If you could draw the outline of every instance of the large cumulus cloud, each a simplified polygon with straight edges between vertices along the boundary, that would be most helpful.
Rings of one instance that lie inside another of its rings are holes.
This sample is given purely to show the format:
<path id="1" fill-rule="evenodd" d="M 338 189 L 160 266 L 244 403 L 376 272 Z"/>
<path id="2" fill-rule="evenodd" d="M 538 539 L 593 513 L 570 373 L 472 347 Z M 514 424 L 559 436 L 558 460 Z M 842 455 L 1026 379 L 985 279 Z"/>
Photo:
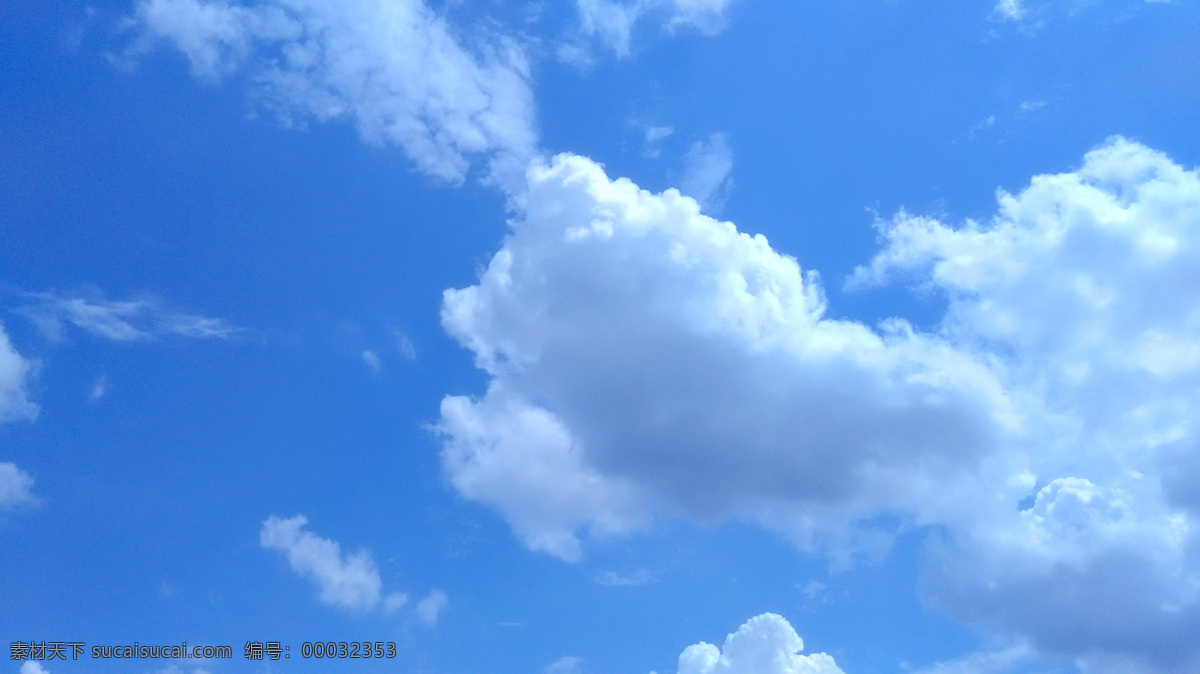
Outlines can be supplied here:
<path id="1" fill-rule="evenodd" d="M 790 536 L 801 547 L 850 556 L 874 534 L 867 523 L 881 513 L 915 526 L 932 525 L 924 592 L 960 617 L 1048 652 L 1080 656 L 1085 667 L 1122 666 L 1169 670 L 1192 665 L 1200 578 L 1194 526 L 1200 491 L 1195 423 L 1200 383 L 1200 178 L 1162 154 L 1117 137 L 1091 152 L 1076 171 L 1035 177 L 1020 194 L 998 193 L 999 210 L 990 220 L 953 225 L 903 212 L 879 224 L 882 250 L 849 280 L 859 290 L 900 279 L 943 294 L 946 317 L 933 331 L 916 331 L 899 317 L 875 326 L 828 318 L 820 276 L 756 237 L 702 215 L 694 201 L 674 191 L 651 195 L 582 157 L 566 155 L 532 165 L 513 229 L 474 286 L 445 293 L 442 322 L 491 378 L 482 397 L 447 396 L 439 423 L 446 473 L 461 494 L 496 507 L 528 545 L 572 560 L 589 536 L 620 534 L 664 516 L 755 521 Z"/>
<path id="2" fill-rule="evenodd" d="M 926 501 L 929 487 L 952 479 L 967 482 L 1016 422 L 1013 408 L 989 368 L 896 320 L 878 332 L 858 323 L 829 319 L 819 277 L 770 247 L 767 241 L 702 215 L 694 201 L 674 191 L 655 196 L 624 180 L 611 181 L 597 164 L 566 154 L 531 169 L 523 216 L 476 286 L 446 292 L 442 319 L 448 331 L 472 350 L 493 381 L 483 398 L 449 397 L 443 402 L 441 428 L 446 438 L 445 464 L 454 483 L 465 495 L 499 506 L 528 544 L 569 558 L 578 555 L 577 528 L 616 533 L 638 526 L 649 512 L 684 513 L 703 518 L 746 517 L 780 528 L 806 546 L 845 533 L 846 525 L 891 508 L 911 509 Z"/>
<path id="3" fill-rule="evenodd" d="M 1035 177 L 1021 194 L 998 193 L 1000 212 L 989 222 L 955 227 L 904 213 L 881 225 L 885 249 L 852 280 L 856 283 L 878 282 L 898 273 L 939 290 L 949 299 L 941 333 L 964 349 L 985 353 L 1004 363 L 1009 387 L 1027 400 L 1029 434 L 1026 446 L 1038 484 L 1024 510 L 996 519 L 979 517 L 954 529 L 935 547 L 927 587 L 930 596 L 975 621 L 1029 636 L 1044 650 L 1085 656 L 1085 666 L 1100 671 L 1195 671 L 1200 661 L 1193 636 L 1200 627 L 1200 560 L 1197 556 L 1197 413 L 1200 409 L 1200 177 L 1160 153 L 1123 138 L 1114 138 L 1087 154 L 1077 171 Z"/>

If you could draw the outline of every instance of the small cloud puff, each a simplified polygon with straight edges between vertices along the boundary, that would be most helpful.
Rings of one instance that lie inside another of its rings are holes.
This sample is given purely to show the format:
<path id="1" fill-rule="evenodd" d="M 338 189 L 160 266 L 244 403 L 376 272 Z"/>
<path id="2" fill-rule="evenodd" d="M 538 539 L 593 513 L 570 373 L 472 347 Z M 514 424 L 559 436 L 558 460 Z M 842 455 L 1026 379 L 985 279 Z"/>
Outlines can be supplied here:
<path id="1" fill-rule="evenodd" d="M 545 674 L 580 674 L 583 659 L 575 656 L 564 656 L 542 669 Z"/>
<path id="2" fill-rule="evenodd" d="M 374 372 L 379 374 L 382 370 L 382 363 L 377 353 L 373 350 L 368 349 L 361 352 L 362 361 Z"/>
<path id="3" fill-rule="evenodd" d="M 38 500 L 31 491 L 35 479 L 11 462 L 0 463 L 0 511 L 36 505 Z"/>
<path id="4" fill-rule="evenodd" d="M 448 597 L 444 592 L 434 589 L 426 597 L 419 602 L 416 608 L 418 617 L 422 623 L 428 626 L 432 626 L 436 625 L 442 612 L 448 604 Z"/>
<path id="5" fill-rule="evenodd" d="M 832 656 L 822 653 L 804 656 L 799 654 L 803 649 L 803 641 L 787 620 L 778 614 L 766 613 L 750 619 L 734 633 L 728 635 L 722 647 L 703 642 L 687 647 L 679 657 L 678 674 L 844 674 Z"/>

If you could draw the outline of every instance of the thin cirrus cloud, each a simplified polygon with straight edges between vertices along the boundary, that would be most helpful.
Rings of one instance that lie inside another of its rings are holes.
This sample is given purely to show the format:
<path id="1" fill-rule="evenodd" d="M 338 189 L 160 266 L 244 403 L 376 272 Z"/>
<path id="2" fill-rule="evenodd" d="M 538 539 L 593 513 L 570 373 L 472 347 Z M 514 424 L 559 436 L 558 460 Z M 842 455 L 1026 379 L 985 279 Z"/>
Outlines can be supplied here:
<path id="1" fill-rule="evenodd" d="M 623 574 L 612 571 L 605 571 L 600 573 L 595 576 L 595 582 L 605 586 L 614 587 L 633 587 L 646 585 L 656 582 L 658 579 L 657 575 L 646 569 L 640 569 L 628 574 Z"/>
<path id="2" fill-rule="evenodd" d="M 386 614 L 394 611 L 406 604 L 406 596 L 400 593 L 382 594 L 382 583 L 377 568 L 368 551 L 363 550 L 350 554 L 343 554 L 340 545 L 335 541 L 320 537 L 304 529 L 309 521 L 301 515 L 285 519 L 273 516 L 263 522 L 260 532 L 260 542 L 263 548 L 280 552 L 285 555 L 292 570 L 316 583 L 319 589 L 318 599 L 323 603 L 354 612 L 367 612 L 382 606 Z"/>
<path id="3" fill-rule="evenodd" d="M 948 303 L 943 321 L 927 332 L 894 318 L 875 326 L 828 318 L 820 277 L 755 237 L 702 215 L 695 201 L 672 190 L 654 195 L 580 157 L 565 155 L 530 167 L 524 210 L 475 286 L 445 292 L 442 323 L 491 378 L 484 395 L 444 397 L 439 424 L 444 471 L 458 493 L 498 509 L 525 545 L 572 561 L 583 556 L 585 541 L 652 526 L 655 518 L 734 519 L 758 523 L 836 561 L 881 554 L 896 531 L 879 527 L 880 515 L 929 532 L 921 594 L 966 622 L 1029 645 L 1034 652 L 1072 657 L 1097 670 L 1112 662 L 1153 671 L 1186 671 L 1200 664 L 1194 629 L 1200 624 L 1200 469 L 1200 437 L 1193 423 L 1200 406 L 1200 175 L 1136 142 L 1114 137 L 1088 154 L 1073 172 L 1037 176 L 1019 193 L 998 192 L 998 212 L 990 220 L 953 226 L 904 212 L 878 224 L 882 250 L 847 281 L 858 292 L 899 280 L 940 292 Z"/>
<path id="4" fill-rule="evenodd" d="M 580 32 L 584 35 L 597 40 L 619 57 L 628 57 L 631 53 L 633 34 L 636 25 L 648 18 L 659 20 L 664 30 L 673 31 L 681 28 L 699 31 L 704 34 L 715 34 L 725 26 L 730 0 L 576 0 Z"/>
<path id="5" fill-rule="evenodd" d="M 462 182 L 476 156 L 489 158 L 489 177 L 502 185 L 520 173 L 537 146 L 529 68 L 521 46 L 502 35 L 467 48 L 452 32 L 446 21 L 420 0 L 348 0 L 276 0 L 250 5 L 222 0 L 141 0 L 127 23 L 138 31 L 139 39 L 125 57 L 135 57 L 167 42 L 188 58 L 194 76 L 212 82 L 242 70 L 255 82 L 253 96 L 288 126 L 311 121 L 345 120 L 354 124 L 365 141 L 400 146 L 425 174 L 453 183 Z"/>
<path id="6" fill-rule="evenodd" d="M 705 212 L 711 213 L 720 211 L 733 188 L 733 181 L 731 177 L 733 166 L 733 154 L 725 134 L 715 133 L 706 140 L 693 143 L 685 158 L 685 169 L 679 188 L 682 193 L 695 199 Z"/>
<path id="7" fill-rule="evenodd" d="M 546 674 L 578 674 L 582 671 L 581 666 L 583 662 L 582 658 L 575 656 L 564 656 L 544 667 L 542 671 Z"/>
<path id="8" fill-rule="evenodd" d="M 1000 674 L 1013 671 L 1016 667 L 1033 659 L 1037 655 L 1026 643 L 1021 642 L 992 650 L 983 650 L 955 659 L 938 663 L 931 667 L 920 670 L 916 674 Z"/>
<path id="9" fill-rule="evenodd" d="M 225 320 L 168 309 L 158 300 L 150 297 L 126 300 L 110 300 L 98 293 L 83 293 L 31 292 L 24 295 L 27 303 L 17 311 L 33 321 L 47 339 L 58 341 L 65 337 L 65 326 L 70 325 L 91 335 L 117 342 L 142 341 L 160 337 L 179 337 L 195 339 L 231 339 L 241 331 Z"/>

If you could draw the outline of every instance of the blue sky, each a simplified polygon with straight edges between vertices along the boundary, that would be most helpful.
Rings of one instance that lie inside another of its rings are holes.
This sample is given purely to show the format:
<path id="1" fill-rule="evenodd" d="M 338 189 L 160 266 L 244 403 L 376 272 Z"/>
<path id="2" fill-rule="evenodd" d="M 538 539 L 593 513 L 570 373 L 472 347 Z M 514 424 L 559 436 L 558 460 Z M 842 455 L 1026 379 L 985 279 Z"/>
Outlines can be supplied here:
<path id="1" fill-rule="evenodd" d="M 0 639 L 88 644 L 78 661 L 6 662 L 7 672 L 506 672 L 666 674 L 1200 672 L 1200 164 L 1200 6 L 1190 0 L 821 1 L 655 0 L 503 3 L 485 0 L 134 0 L 42 4 L 19 0 L 0 8 Z M 180 643 L 232 646 L 234 659 L 90 659 L 91 646 Z M 333 662 L 300 657 L 305 641 L 394 641 L 395 658 Z M 242 658 L 246 641 L 281 642 L 292 657 L 263 663 Z"/>

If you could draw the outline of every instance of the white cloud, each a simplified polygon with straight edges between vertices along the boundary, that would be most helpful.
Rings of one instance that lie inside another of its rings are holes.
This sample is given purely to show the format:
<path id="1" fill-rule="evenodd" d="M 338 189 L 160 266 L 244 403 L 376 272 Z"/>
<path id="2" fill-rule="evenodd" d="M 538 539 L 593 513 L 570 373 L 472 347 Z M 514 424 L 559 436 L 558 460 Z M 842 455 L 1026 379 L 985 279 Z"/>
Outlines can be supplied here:
<path id="1" fill-rule="evenodd" d="M 687 154 L 685 172 L 680 185 L 680 191 L 700 203 L 703 210 L 710 212 L 719 211 L 732 189 L 733 182 L 731 176 L 733 165 L 733 155 L 724 134 L 715 133 L 706 141 L 694 143 Z"/>
<path id="2" fill-rule="evenodd" d="M 628 2 L 622 2 L 611 0 L 576 0 L 582 32 L 587 35 L 595 37 L 608 46 L 619 56 L 624 57 L 629 56 L 633 26 L 649 6 L 646 2 L 635 0 Z"/>
<path id="3" fill-rule="evenodd" d="M 374 351 L 369 349 L 362 351 L 361 356 L 363 361 L 373 372 L 378 373 L 382 371 L 382 364 L 378 354 Z"/>
<path id="4" fill-rule="evenodd" d="M 690 646 L 680 654 L 677 674 L 844 674 L 831 656 L 821 653 L 806 656 L 798 654 L 803 650 L 803 641 L 787 620 L 777 614 L 767 613 L 749 619 L 736 633 L 728 634 L 722 648 L 703 642 Z"/>
<path id="5" fill-rule="evenodd" d="M 984 650 L 951 660 L 938 663 L 932 667 L 920 670 L 917 674 L 1002 674 L 1013 671 L 1015 667 L 1036 657 L 1036 653 L 1024 642 L 992 650 Z"/>
<path id="6" fill-rule="evenodd" d="M 415 346 L 409 337 L 403 332 L 397 329 L 392 330 L 395 341 L 396 349 L 404 359 L 411 361 L 417 359 L 417 352 Z"/>
<path id="7" fill-rule="evenodd" d="M 640 569 L 629 574 L 622 574 L 611 571 L 606 571 L 602 572 L 595 577 L 596 582 L 602 585 L 613 587 L 630 587 L 646 585 L 657 581 L 657 576 L 652 572 L 646 569 Z"/>
<path id="8" fill-rule="evenodd" d="M 106 395 L 108 388 L 108 384 L 106 375 L 102 374 L 95 379 L 91 388 L 89 391 L 88 398 L 89 401 L 98 401 Z"/>
<path id="9" fill-rule="evenodd" d="M 664 30 L 673 31 L 680 28 L 692 29 L 708 35 L 717 33 L 725 27 L 730 0 L 576 0 L 581 32 L 598 40 L 609 48 L 619 57 L 628 57 L 631 52 L 632 35 L 637 23 L 647 17 L 659 19 Z"/>
<path id="10" fill-rule="evenodd" d="M 824 583 L 813 579 L 802 586 L 798 586 L 801 592 L 805 597 L 807 602 L 811 604 L 820 600 L 824 603 L 829 603 L 829 599 L 825 595 L 828 586 Z"/>
<path id="11" fill-rule="evenodd" d="M 27 389 L 28 382 L 36 370 L 38 363 L 24 358 L 14 348 L 1 322 L 0 325 L 0 423 L 36 419 L 40 408 L 29 399 Z"/>
<path id="12" fill-rule="evenodd" d="M 524 213 L 476 286 L 445 293 L 443 323 L 493 379 L 482 399 L 450 396 L 442 402 L 443 465 L 461 495 L 498 507 L 526 545 L 570 560 L 580 557 L 580 532 L 603 536 L 627 532 L 646 524 L 652 512 L 708 518 L 735 517 L 764 522 L 806 547 L 869 538 L 848 532 L 851 523 L 888 509 L 925 503 L 945 483 L 975 488 L 967 470 L 992 448 L 1008 414 L 1008 402 L 987 368 L 896 321 L 880 334 L 858 323 L 828 319 L 818 276 L 771 249 L 767 242 L 700 214 L 697 203 L 673 190 L 654 196 L 626 180 L 610 181 L 599 166 L 582 157 L 562 156 L 531 168 Z"/>
<path id="13" fill-rule="evenodd" d="M 489 156 L 491 177 L 502 182 L 518 175 L 537 147 L 528 65 L 518 44 L 500 37 L 469 50 L 456 38 L 445 19 L 420 0 L 273 0 L 248 6 L 224 0 L 140 0 L 131 21 L 144 36 L 132 53 L 145 52 L 156 42 L 167 41 L 187 57 L 196 76 L 210 81 L 242 69 L 256 82 L 253 98 L 276 113 L 285 125 L 316 121 L 346 120 L 354 124 L 366 142 L 399 145 L 424 173 L 454 183 L 464 179 L 473 156 Z"/>
<path id="14" fill-rule="evenodd" d="M 37 503 L 37 498 L 32 494 L 33 479 L 29 474 L 23 471 L 12 462 L 2 462 L 0 466 L 0 511 L 20 507 L 33 505 Z"/>
<path id="15" fill-rule="evenodd" d="M 1115 137 L 1087 154 L 1077 171 L 1035 177 L 1021 194 L 998 193 L 999 213 L 989 222 L 954 227 L 904 213 L 880 225 L 885 249 L 852 277 L 852 284 L 869 284 L 902 274 L 945 294 L 949 304 L 940 332 L 955 343 L 994 360 L 1005 372 L 1006 386 L 1024 398 L 1032 503 L 1023 511 L 992 514 L 961 523 L 933 548 L 926 594 L 968 620 L 1028 637 L 1038 651 L 1082 656 L 1094 667 L 1117 656 L 1127 665 L 1167 671 L 1200 667 L 1200 649 L 1190 636 L 1200 622 L 1200 551 L 1195 522 L 1200 509 L 1199 434 L 1194 422 L 1200 415 L 1200 177 L 1152 149 Z"/>
<path id="16" fill-rule="evenodd" d="M 578 674 L 582 671 L 581 666 L 584 659 L 574 656 L 564 656 L 544 668 L 543 671 L 547 674 Z"/>
<path id="17" fill-rule="evenodd" d="M 671 5 L 672 12 L 667 24 L 672 28 L 682 26 L 694 28 L 703 33 L 712 34 L 723 29 L 727 18 L 728 9 L 733 0 L 672 0 Z"/>
<path id="18" fill-rule="evenodd" d="M 577 560 L 584 538 L 625 533 L 665 516 L 753 521 L 783 533 L 803 548 L 840 556 L 884 552 L 893 529 L 869 523 L 883 513 L 907 526 L 934 525 L 923 585 L 925 596 L 967 621 L 1039 653 L 1075 657 L 1098 672 L 1108 663 L 1165 672 L 1200 667 L 1200 648 L 1191 637 L 1200 623 L 1200 428 L 1200 175 L 1137 143 L 1116 138 L 1088 153 L 1076 171 L 1035 177 L 1020 194 L 999 193 L 996 217 L 955 227 L 904 212 L 879 224 L 883 250 L 847 284 L 860 289 L 901 277 L 942 294 L 948 306 L 942 322 L 924 333 L 895 318 L 875 328 L 827 317 L 819 277 L 757 238 L 701 215 L 695 202 L 671 190 L 656 196 L 608 176 L 588 159 L 566 155 L 531 167 L 523 210 L 476 286 L 445 292 L 442 323 L 491 378 L 483 397 L 448 396 L 442 403 L 443 466 L 458 493 L 497 508 L 528 547 Z"/>
<path id="19" fill-rule="evenodd" d="M 393 592 L 385 597 L 383 608 L 385 615 L 392 615 L 408 604 L 408 598 L 407 594 L 397 592 Z"/>
<path id="20" fill-rule="evenodd" d="M 19 674 L 49 674 L 49 670 L 45 669 L 38 661 L 26 661 L 20 666 Z"/>
<path id="21" fill-rule="evenodd" d="M 993 16 L 1005 21 L 1020 21 L 1025 15 L 1025 9 L 1022 5 L 1020 0 L 998 0 L 993 9 Z"/>
<path id="22" fill-rule="evenodd" d="M 1029 100 L 1021 103 L 1019 107 L 1020 113 L 1025 114 L 1037 111 L 1045 107 L 1048 104 L 1042 100 Z"/>
<path id="23" fill-rule="evenodd" d="M 649 145 L 660 141 L 668 137 L 674 133 L 673 127 L 669 126 L 650 126 L 645 129 L 645 142 Z"/>
<path id="24" fill-rule="evenodd" d="M 379 604 L 381 595 L 381 582 L 377 567 L 366 550 L 344 556 L 337 542 L 319 537 L 303 529 L 308 522 L 302 515 L 286 519 L 273 516 L 264 521 L 260 534 L 260 542 L 264 548 L 284 552 L 293 571 L 316 582 L 320 589 L 319 598 L 322 602 L 349 610 L 362 611 L 371 610 Z"/>
<path id="25" fill-rule="evenodd" d="M 418 616 L 421 622 L 428 626 L 432 626 L 436 625 L 441 613 L 448 604 L 448 597 L 444 592 L 434 589 L 426 597 L 419 602 L 416 608 Z"/>
<path id="26" fill-rule="evenodd" d="M 19 311 L 30 318 L 48 339 L 60 341 L 63 337 L 63 324 L 68 323 L 93 335 L 114 341 L 123 342 L 143 340 L 164 336 L 173 336 L 198 339 L 230 339 L 240 330 L 224 320 L 179 312 L 163 307 L 161 302 L 153 298 L 120 301 L 108 300 L 98 293 L 86 295 L 39 292 L 24 295 L 30 302 Z"/>
<path id="27" fill-rule="evenodd" d="M 653 158 L 658 158 L 661 154 L 663 141 L 674 134 L 674 128 L 670 126 L 657 126 L 642 124 L 633 121 L 633 125 L 639 128 L 643 134 L 643 153 L 646 157 Z"/>

